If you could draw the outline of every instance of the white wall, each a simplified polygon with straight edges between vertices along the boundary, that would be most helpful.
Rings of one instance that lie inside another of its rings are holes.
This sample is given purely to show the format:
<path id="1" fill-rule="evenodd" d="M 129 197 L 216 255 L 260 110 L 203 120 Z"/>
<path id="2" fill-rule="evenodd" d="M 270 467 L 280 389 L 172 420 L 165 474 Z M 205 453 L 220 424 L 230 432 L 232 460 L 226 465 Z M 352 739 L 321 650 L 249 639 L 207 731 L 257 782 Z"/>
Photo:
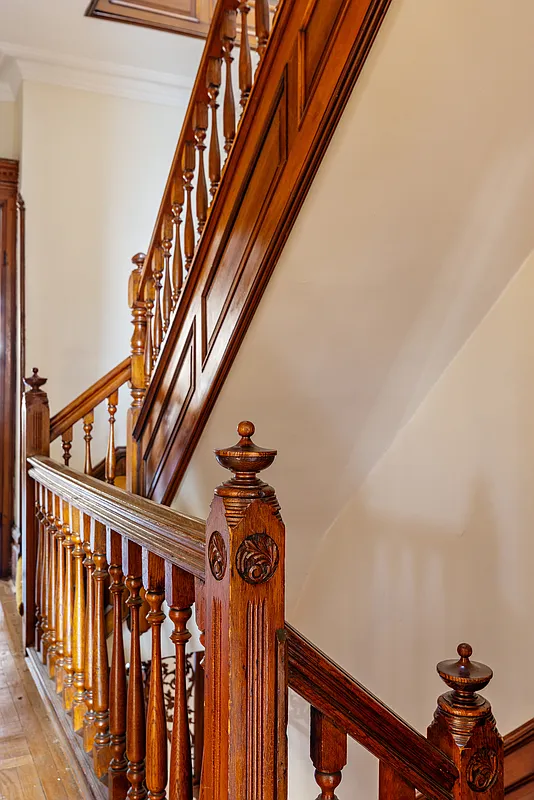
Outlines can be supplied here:
<path id="1" fill-rule="evenodd" d="M 184 115 L 184 108 L 157 105 L 56 86 L 24 82 L 22 89 L 22 112 L 21 187 L 27 210 L 26 270 L 27 274 L 27 369 L 35 365 L 48 380 L 47 388 L 53 414 L 129 354 L 130 315 L 127 303 L 127 284 L 133 253 L 146 250 Z M 121 399 L 123 406 L 129 404 L 127 389 Z M 124 434 L 118 431 L 117 443 L 125 444 Z M 95 447 L 95 455 L 103 456 L 102 447 Z"/>
<path id="2" fill-rule="evenodd" d="M 17 135 L 17 127 L 16 120 L 17 118 L 15 102 L 2 101 L 0 104 L 0 158 L 15 159 L 19 158 L 19 143 Z"/>

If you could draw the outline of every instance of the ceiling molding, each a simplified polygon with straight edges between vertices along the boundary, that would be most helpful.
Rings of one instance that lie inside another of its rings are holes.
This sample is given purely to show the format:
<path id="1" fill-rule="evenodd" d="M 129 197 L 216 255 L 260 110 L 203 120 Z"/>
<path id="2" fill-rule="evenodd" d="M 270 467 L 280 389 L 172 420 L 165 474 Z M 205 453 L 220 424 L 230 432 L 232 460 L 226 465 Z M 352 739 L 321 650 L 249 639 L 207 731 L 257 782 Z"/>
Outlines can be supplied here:
<path id="1" fill-rule="evenodd" d="M 15 100 L 22 81 L 38 82 L 164 105 L 177 106 L 186 105 L 189 99 L 193 81 L 183 76 L 106 62 L 56 54 L 52 52 L 4 42 L 0 42 L 0 98 Z"/>

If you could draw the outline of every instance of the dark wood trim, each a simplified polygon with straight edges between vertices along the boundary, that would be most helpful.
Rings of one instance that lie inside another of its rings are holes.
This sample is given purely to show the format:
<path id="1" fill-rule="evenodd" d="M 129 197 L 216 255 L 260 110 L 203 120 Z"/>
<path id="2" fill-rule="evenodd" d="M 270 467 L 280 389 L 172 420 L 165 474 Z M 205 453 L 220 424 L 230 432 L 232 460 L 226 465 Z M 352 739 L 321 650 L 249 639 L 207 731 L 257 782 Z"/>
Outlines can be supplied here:
<path id="1" fill-rule="evenodd" d="M 142 449 L 144 494 L 166 504 L 172 502 L 201 434 L 330 141 L 389 6 L 391 0 L 338 0 L 328 4 L 303 0 L 281 3 L 266 52 L 257 76 L 180 301 L 133 434 Z M 197 335 L 191 344 L 191 331 L 196 329 Z"/>
<path id="2" fill-rule="evenodd" d="M 129 356 L 121 362 L 51 418 L 50 425 L 50 442 L 54 440 L 80 420 L 130 379 L 131 373 L 131 360 Z"/>
<path id="3" fill-rule="evenodd" d="M 43 665 L 39 654 L 32 648 L 28 648 L 25 660 L 31 675 L 67 756 L 69 765 L 80 790 L 80 796 L 85 800 L 108 800 L 108 790 L 106 785 L 98 780 L 95 775 L 91 756 L 85 752 L 83 745 L 83 739 L 73 731 L 71 717 L 66 714 L 61 695 L 57 694 L 55 683 L 49 680 L 46 666 Z"/>
<path id="4" fill-rule="evenodd" d="M 437 800 L 451 800 L 453 787 L 458 777 L 458 771 L 449 759 L 359 683 L 307 640 L 297 631 L 286 623 L 289 686 L 342 730 L 346 732 L 374 755 L 397 771 L 404 779 L 415 786 L 425 797 Z"/>
<path id="5" fill-rule="evenodd" d="M 0 496 L 2 522 L 0 536 L 0 577 L 8 577 L 11 571 L 12 540 L 11 533 L 14 522 L 14 494 L 16 439 L 17 399 L 19 395 L 17 388 L 17 374 L 20 369 L 20 360 L 17 342 L 17 284 L 18 280 L 17 257 L 17 205 L 18 183 L 18 161 L 0 159 L 0 212 L 1 216 L 0 235 L 0 338 L 2 345 L 0 352 L 0 395 L 2 399 L 0 406 Z"/>
<path id="6" fill-rule="evenodd" d="M 28 459 L 30 477 L 76 507 L 82 510 L 103 525 L 112 529 L 135 544 L 145 547 L 152 553 L 204 580 L 205 522 L 181 514 L 175 510 L 163 507 L 154 502 L 132 494 L 60 464 L 47 457 L 38 456 Z"/>
<path id="7" fill-rule="evenodd" d="M 505 796 L 523 798 L 534 797 L 534 719 L 530 719 L 525 723 L 504 736 L 504 759 Z M 528 785 L 532 788 L 527 789 Z"/>
<path id="8" fill-rule="evenodd" d="M 205 38 L 209 31 L 212 12 L 214 4 L 213 0 L 192 0 L 189 4 L 189 11 L 184 4 L 176 4 L 177 11 L 162 8 L 161 3 L 155 3 L 150 0 L 141 0 L 141 2 L 122 2 L 118 3 L 113 0 L 91 0 L 85 12 L 85 16 L 106 20 L 125 23 L 152 29 L 185 35 L 197 38 Z"/>

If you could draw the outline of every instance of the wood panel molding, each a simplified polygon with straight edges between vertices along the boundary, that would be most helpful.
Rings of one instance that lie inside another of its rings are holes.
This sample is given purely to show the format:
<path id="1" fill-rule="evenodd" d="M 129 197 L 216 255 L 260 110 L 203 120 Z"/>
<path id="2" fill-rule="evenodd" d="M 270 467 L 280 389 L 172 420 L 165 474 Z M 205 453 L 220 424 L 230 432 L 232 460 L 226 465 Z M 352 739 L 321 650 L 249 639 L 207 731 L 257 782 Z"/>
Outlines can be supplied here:
<path id="1" fill-rule="evenodd" d="M 525 723 L 504 736 L 504 763 L 505 795 L 516 800 L 529 800 L 534 797 L 534 719 L 530 719 Z"/>
<path id="2" fill-rule="evenodd" d="M 387 0 L 336 0 L 330 4 L 313 0 L 296 0 L 280 4 L 270 39 L 258 72 L 188 277 L 133 434 L 141 449 L 143 465 L 142 493 L 166 505 L 172 501 L 221 388 L 308 191 L 391 1 Z M 157 422 L 175 403 L 183 407 L 182 389 L 175 379 L 193 324 L 201 335 L 196 354 L 196 385 L 187 408 L 171 426 Z"/>

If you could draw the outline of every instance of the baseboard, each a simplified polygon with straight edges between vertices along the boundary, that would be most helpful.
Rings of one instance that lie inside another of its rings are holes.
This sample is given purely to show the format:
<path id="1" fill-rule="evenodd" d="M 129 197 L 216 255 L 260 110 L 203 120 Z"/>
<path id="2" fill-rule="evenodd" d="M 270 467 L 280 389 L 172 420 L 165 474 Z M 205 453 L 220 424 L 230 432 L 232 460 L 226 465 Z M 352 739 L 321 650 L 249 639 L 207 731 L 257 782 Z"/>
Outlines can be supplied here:
<path id="1" fill-rule="evenodd" d="M 42 663 L 40 656 L 33 648 L 28 648 L 25 661 L 52 721 L 67 757 L 69 765 L 80 789 L 81 797 L 85 800 L 108 800 L 108 794 L 107 785 L 99 780 L 94 773 L 91 756 L 86 753 L 83 747 L 82 738 L 72 730 L 70 717 L 65 712 L 60 696 L 56 694 L 55 685 L 50 679 L 46 668 Z"/>

